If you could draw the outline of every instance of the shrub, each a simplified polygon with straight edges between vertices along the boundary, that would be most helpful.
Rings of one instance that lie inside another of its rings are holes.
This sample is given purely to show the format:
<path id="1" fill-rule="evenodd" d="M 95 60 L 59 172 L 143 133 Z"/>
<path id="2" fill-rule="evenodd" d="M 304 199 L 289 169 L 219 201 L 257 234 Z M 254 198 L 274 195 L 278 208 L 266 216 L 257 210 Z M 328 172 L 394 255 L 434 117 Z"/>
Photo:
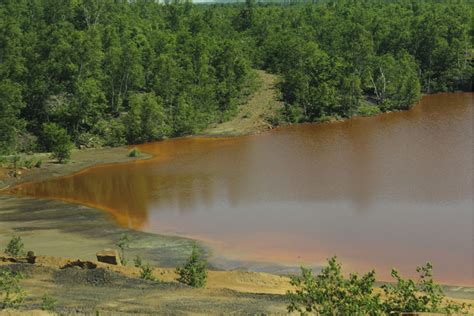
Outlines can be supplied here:
<path id="1" fill-rule="evenodd" d="M 96 124 L 93 129 L 93 133 L 100 135 L 103 141 L 104 145 L 114 147 L 122 145 L 126 143 L 125 134 L 125 126 L 121 118 L 108 118 L 106 119 L 102 119 L 98 122 Z"/>
<path id="2" fill-rule="evenodd" d="M 17 169 L 19 168 L 20 160 L 20 156 L 16 155 L 12 155 L 14 156 L 11 159 L 11 164 L 13 168 L 13 173 L 14 177 L 17 177 L 18 174 Z"/>
<path id="3" fill-rule="evenodd" d="M 46 148 L 52 152 L 52 157 L 56 159 L 61 163 L 65 162 L 70 159 L 71 151 L 73 146 L 69 136 L 66 130 L 58 125 L 54 123 L 44 123 L 43 126 L 43 142 Z"/>
<path id="4" fill-rule="evenodd" d="M 10 308 L 18 308 L 23 301 L 25 297 L 25 293 L 21 287 L 19 283 L 24 277 L 18 273 L 14 273 L 9 270 L 0 270 L 0 310 Z"/>
<path id="5" fill-rule="evenodd" d="M 206 282 L 207 274 L 207 262 L 203 257 L 202 253 L 198 247 L 194 243 L 191 254 L 183 267 L 177 267 L 176 272 L 179 276 L 177 281 L 197 288 L 204 287 Z"/>
<path id="6" fill-rule="evenodd" d="M 0 80 L 0 154 L 8 154 L 18 150 L 18 135 L 25 129 L 26 121 L 20 118 L 21 109 L 26 105 L 23 101 L 24 97 L 22 94 L 22 85 L 16 82 L 5 72 L 3 70 L 5 58 L 8 54 L 4 49 L 4 45 L 2 40 L 2 56 L 1 60 L 2 70 L 2 74 Z M 4 20 L 4 14 L 2 8 L 2 20 Z"/>
<path id="7" fill-rule="evenodd" d="M 28 133 L 20 133 L 18 136 L 18 146 L 17 148 L 18 152 L 22 152 L 29 153 L 35 152 L 37 150 L 37 146 L 38 140 L 36 136 L 32 134 Z"/>
<path id="8" fill-rule="evenodd" d="M 443 305 L 444 295 L 440 286 L 434 283 L 432 277 L 432 267 L 429 263 L 416 269 L 420 274 L 420 281 L 416 282 L 410 279 L 405 280 L 401 278 L 396 270 L 392 270 L 392 277 L 396 278 L 396 283 L 382 286 L 385 293 L 383 300 L 379 294 L 372 293 L 375 280 L 375 272 L 372 271 L 360 277 L 356 274 L 352 274 L 346 279 L 342 276 L 341 267 L 334 257 L 328 260 L 328 265 L 322 269 L 321 273 L 314 277 L 311 270 L 303 267 L 301 276 L 292 276 L 291 283 L 297 290 L 287 292 L 288 304 L 287 308 L 289 312 L 312 313 L 324 315 L 363 315 L 396 314 L 408 312 L 453 313 L 465 313 L 468 306 L 451 302 Z"/>
<path id="9" fill-rule="evenodd" d="M 379 301 L 379 295 L 373 295 L 373 285 L 375 281 L 375 272 L 372 271 L 360 277 L 356 274 L 351 274 L 348 279 L 344 278 L 341 271 L 341 265 L 337 262 L 336 257 L 332 257 L 328 262 L 328 266 L 323 268 L 317 276 L 313 277 L 311 270 L 303 267 L 301 269 L 302 275 L 292 277 L 291 284 L 296 287 L 296 291 L 287 293 L 289 304 L 287 308 L 289 312 L 312 312 L 323 315 L 345 315 L 370 314 L 381 311 L 381 307 Z"/>
<path id="10" fill-rule="evenodd" d="M 327 123 L 340 121 L 342 118 L 338 115 L 337 114 L 329 115 L 322 114 L 316 121 L 322 123 Z"/>
<path id="11" fill-rule="evenodd" d="M 134 260 L 134 266 L 138 268 L 140 268 L 140 279 L 153 281 L 157 281 L 157 280 L 153 275 L 153 270 L 149 263 L 144 263 L 141 257 L 140 256 L 136 256 Z"/>
<path id="12" fill-rule="evenodd" d="M 304 120 L 304 116 L 303 111 L 300 107 L 294 106 L 292 106 L 288 104 L 286 104 L 284 108 L 284 109 L 281 110 L 283 118 L 284 116 L 288 122 L 295 123 L 301 122 Z"/>
<path id="13" fill-rule="evenodd" d="M 136 157 L 140 156 L 141 152 L 138 148 L 134 147 L 129 153 L 128 156 L 131 157 Z"/>
<path id="14" fill-rule="evenodd" d="M 31 169 L 33 166 L 33 159 L 28 159 L 30 160 L 25 160 L 24 162 L 24 166 L 29 169 Z"/>
<path id="15" fill-rule="evenodd" d="M 130 107 L 128 113 L 123 118 L 123 123 L 126 127 L 125 134 L 128 143 L 133 144 L 159 140 L 169 134 L 170 130 L 167 122 L 162 100 L 153 93 L 132 93 L 129 98 L 129 103 Z"/>
<path id="16" fill-rule="evenodd" d="M 142 267 L 143 263 L 143 261 L 141 257 L 137 255 L 134 260 L 134 266 L 138 268 Z"/>
<path id="17" fill-rule="evenodd" d="M 14 256 L 20 256 L 24 254 L 24 245 L 20 236 L 14 236 L 9 242 L 4 252 L 9 255 Z"/>
<path id="18" fill-rule="evenodd" d="M 42 166 L 42 160 L 40 159 L 35 163 L 35 167 L 37 168 L 41 168 Z"/>
<path id="19" fill-rule="evenodd" d="M 359 107 L 357 110 L 358 115 L 363 116 L 371 116 L 376 115 L 381 113 L 381 111 L 379 107 L 375 105 L 368 104 L 364 104 L 360 106 Z"/>
<path id="20" fill-rule="evenodd" d="M 144 280 L 156 281 L 156 279 L 153 275 L 153 270 L 151 266 L 147 263 L 143 264 L 143 262 L 140 267 L 141 271 L 140 272 L 140 278 Z"/>
<path id="21" fill-rule="evenodd" d="M 443 301 L 445 297 L 441 287 L 433 282 L 432 263 L 428 263 L 424 266 L 419 266 L 416 270 L 420 275 L 419 281 L 415 283 L 414 280 L 401 278 L 397 270 L 393 269 L 391 274 L 397 283 L 382 285 L 386 298 L 383 304 L 385 311 L 391 313 L 414 312 L 443 313 L 448 314 L 465 312 L 467 305 L 465 304 L 448 303 L 443 305 Z"/>
<path id="22" fill-rule="evenodd" d="M 56 307 L 57 303 L 57 300 L 47 294 L 44 294 L 42 297 L 42 302 L 41 309 L 45 311 L 54 311 Z"/>
<path id="23" fill-rule="evenodd" d="M 125 256 L 125 250 L 129 248 L 130 244 L 130 238 L 128 234 L 122 234 L 119 239 L 116 243 L 116 245 L 120 250 L 121 261 L 123 265 L 127 265 L 128 261 Z"/>
<path id="24" fill-rule="evenodd" d="M 279 126 L 281 123 L 285 121 L 283 114 L 283 113 L 281 110 L 281 109 L 271 114 L 266 114 L 264 117 L 264 121 L 271 125 L 273 127 Z"/>
<path id="25" fill-rule="evenodd" d="M 99 148 L 103 146 L 103 141 L 100 137 L 99 135 L 96 135 L 90 132 L 81 132 L 77 137 L 75 141 L 76 145 L 80 148 Z"/>

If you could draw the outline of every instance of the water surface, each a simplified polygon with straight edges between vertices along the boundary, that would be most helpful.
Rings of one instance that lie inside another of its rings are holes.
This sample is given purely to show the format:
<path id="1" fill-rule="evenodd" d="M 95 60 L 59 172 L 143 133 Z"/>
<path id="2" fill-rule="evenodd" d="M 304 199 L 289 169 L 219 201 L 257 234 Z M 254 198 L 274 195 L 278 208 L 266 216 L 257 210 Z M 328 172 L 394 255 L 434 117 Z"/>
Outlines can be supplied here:
<path id="1" fill-rule="evenodd" d="M 24 185 L 16 192 L 38 197 L 57 198 L 99 207 L 112 213 L 121 225 L 150 232 L 178 234 L 202 239 L 214 246 L 217 253 L 236 258 L 295 264 L 319 265 L 329 256 L 338 255 L 347 270 L 364 272 L 374 267 L 380 279 L 389 279 L 390 267 L 395 266 L 406 275 L 413 276 L 416 266 L 428 261 L 433 263 L 438 281 L 473 286 L 473 155 L 472 151 L 473 93 L 428 95 L 410 111 L 328 124 L 312 124 L 284 127 L 260 135 L 230 138 L 186 138 L 141 145 L 141 150 L 157 155 L 154 159 L 133 163 L 95 167 L 75 175 L 45 182 Z"/>

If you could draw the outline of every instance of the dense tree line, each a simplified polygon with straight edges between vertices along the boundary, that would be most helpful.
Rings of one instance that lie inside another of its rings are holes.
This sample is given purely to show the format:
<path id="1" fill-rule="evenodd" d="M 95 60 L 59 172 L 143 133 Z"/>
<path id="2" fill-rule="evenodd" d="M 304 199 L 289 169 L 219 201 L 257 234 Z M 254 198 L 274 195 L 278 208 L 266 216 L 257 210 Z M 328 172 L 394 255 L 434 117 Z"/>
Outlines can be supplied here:
<path id="1" fill-rule="evenodd" d="M 37 143 L 41 149 L 49 149 L 52 127 L 66 131 L 76 145 L 118 145 L 126 142 L 134 143 L 193 133 L 211 123 L 226 120 L 235 112 L 238 100 L 251 89 L 253 76 L 249 61 L 237 40 L 213 32 L 204 11 L 198 10 L 189 3 L 163 6 L 151 1 L 103 1 L 83 0 L 57 1 L 49 0 L 27 1 L 0 1 L 0 73 L 1 151 L 28 150 Z"/>
<path id="2" fill-rule="evenodd" d="M 282 91 L 288 114 L 293 120 L 313 121 L 324 120 L 334 117 L 347 117 L 373 109 L 382 111 L 407 109 L 419 98 L 422 91 L 428 93 L 461 89 L 471 89 L 472 79 L 472 55 L 470 37 L 472 30 L 469 22 L 471 17 L 469 5 L 462 2 L 397 1 L 332 1 L 317 5 L 307 5 L 255 7 L 248 1 L 246 8 L 253 13 L 241 15 L 237 18 L 237 24 L 244 29 L 251 47 L 255 47 L 251 53 L 255 67 L 261 67 L 283 75 Z"/>
<path id="3" fill-rule="evenodd" d="M 419 97 L 421 92 L 429 93 L 471 88 L 472 64 L 470 6 L 461 1 L 432 2 L 403 0 L 393 1 L 331 1 L 295 5 L 258 4 L 250 0 L 243 4 L 211 5 L 193 5 L 189 2 L 164 4 L 149 0 L 67 0 L 0 0 L 0 155 L 16 151 L 49 150 L 52 134 L 79 145 L 96 146 L 144 142 L 194 133 L 215 122 L 225 121 L 235 114 L 239 101 L 251 92 L 255 84 L 254 68 L 264 69 L 282 75 L 281 92 L 286 105 L 282 118 L 291 121 L 317 121 L 391 110 L 408 109 Z"/>

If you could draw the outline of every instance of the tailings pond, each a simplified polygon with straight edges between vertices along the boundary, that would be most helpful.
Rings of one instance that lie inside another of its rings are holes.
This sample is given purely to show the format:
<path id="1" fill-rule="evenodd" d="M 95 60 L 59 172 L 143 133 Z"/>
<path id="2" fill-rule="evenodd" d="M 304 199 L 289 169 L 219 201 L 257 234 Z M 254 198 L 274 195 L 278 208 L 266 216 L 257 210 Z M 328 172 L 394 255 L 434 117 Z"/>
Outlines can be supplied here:
<path id="1" fill-rule="evenodd" d="M 437 281 L 463 285 L 473 285 L 473 93 L 456 93 L 425 96 L 419 104 L 409 111 L 326 124 L 306 124 L 283 127 L 258 135 L 229 138 L 213 138 L 195 137 L 163 141 L 139 146 L 141 150 L 156 155 L 153 159 L 124 164 L 98 166 L 68 177 L 24 185 L 14 190 L 18 194 L 63 200 L 94 206 L 110 212 L 121 225 L 148 232 L 182 235 L 207 241 L 217 254 L 237 259 L 317 266 L 333 255 L 337 255 L 346 270 L 363 272 L 375 267 L 378 278 L 388 280 L 391 267 L 397 267 L 404 275 L 415 276 L 415 267 L 431 260 Z"/>

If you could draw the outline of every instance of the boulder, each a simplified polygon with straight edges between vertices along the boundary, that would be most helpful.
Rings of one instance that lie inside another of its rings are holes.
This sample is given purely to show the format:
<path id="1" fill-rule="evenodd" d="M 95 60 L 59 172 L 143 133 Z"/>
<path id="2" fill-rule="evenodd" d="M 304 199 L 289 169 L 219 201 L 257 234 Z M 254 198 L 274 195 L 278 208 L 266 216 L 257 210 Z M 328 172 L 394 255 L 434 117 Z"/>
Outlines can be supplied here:
<path id="1" fill-rule="evenodd" d="M 117 250 L 107 249 L 101 251 L 96 253 L 97 259 L 100 263 L 101 262 L 114 265 L 121 265 L 120 255 L 119 254 Z"/>

